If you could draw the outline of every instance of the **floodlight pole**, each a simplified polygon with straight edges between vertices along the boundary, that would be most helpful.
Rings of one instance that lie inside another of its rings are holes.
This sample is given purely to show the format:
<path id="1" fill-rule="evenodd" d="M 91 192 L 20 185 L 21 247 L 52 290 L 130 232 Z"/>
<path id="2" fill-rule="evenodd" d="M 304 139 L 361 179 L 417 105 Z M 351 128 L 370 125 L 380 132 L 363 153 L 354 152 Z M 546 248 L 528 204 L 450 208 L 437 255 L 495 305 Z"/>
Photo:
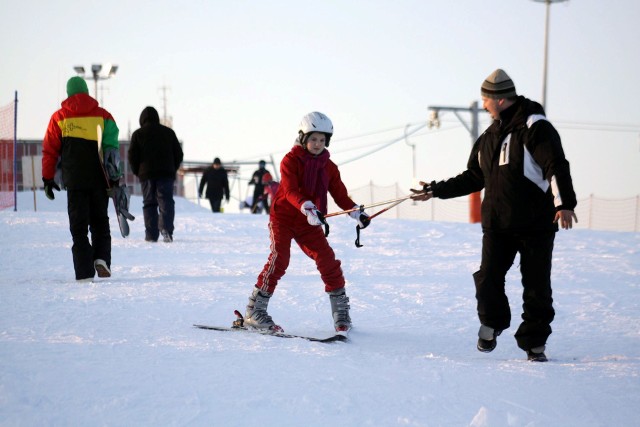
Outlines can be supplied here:
<path id="1" fill-rule="evenodd" d="M 478 105 L 478 101 L 473 101 L 470 107 L 429 106 L 428 108 L 431 112 L 430 124 L 431 123 L 438 127 L 440 122 L 439 117 L 439 111 L 448 111 L 453 112 L 470 134 L 472 147 L 479 136 L 479 114 L 481 111 Z M 481 222 L 481 203 L 480 192 L 476 192 L 469 195 L 469 223 L 477 223 Z M 469 124 L 460 116 L 460 112 L 467 112 L 471 114 L 471 124 Z"/>
<path id="2" fill-rule="evenodd" d="M 108 65 L 109 68 L 106 75 L 99 75 L 103 68 L 102 64 L 93 64 L 91 67 L 91 71 L 92 75 L 90 79 L 94 80 L 94 98 L 98 101 L 98 80 L 106 80 L 110 78 L 115 75 L 118 68 L 118 65 Z M 80 76 L 84 77 L 85 73 L 85 68 L 82 66 L 74 66 L 74 70 Z"/>
<path id="3" fill-rule="evenodd" d="M 102 68 L 102 64 L 93 64 L 91 68 L 92 73 L 94 82 L 94 96 L 97 101 L 98 99 L 98 81 L 100 80 L 99 73 L 100 72 Z"/>
<path id="4" fill-rule="evenodd" d="M 543 108 L 546 112 L 547 79 L 548 58 L 549 32 L 550 9 L 551 3 L 557 3 L 566 1 L 568 0 L 534 0 L 532 1 L 544 3 L 546 4 L 545 22 L 544 39 L 544 48 L 543 71 L 543 78 L 542 99 L 541 104 Z"/>

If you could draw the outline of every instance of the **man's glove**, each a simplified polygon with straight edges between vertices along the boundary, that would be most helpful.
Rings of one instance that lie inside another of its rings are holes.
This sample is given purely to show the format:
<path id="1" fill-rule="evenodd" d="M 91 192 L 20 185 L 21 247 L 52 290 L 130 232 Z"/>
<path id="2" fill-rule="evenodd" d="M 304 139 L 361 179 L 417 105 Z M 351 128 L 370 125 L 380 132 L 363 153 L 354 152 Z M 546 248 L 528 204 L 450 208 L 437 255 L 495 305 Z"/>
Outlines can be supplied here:
<path id="1" fill-rule="evenodd" d="M 53 192 L 53 188 L 60 192 L 60 188 L 57 184 L 53 179 L 47 179 L 43 177 L 42 179 L 44 184 L 44 188 L 45 194 L 48 199 L 53 200 L 55 199 L 55 196 Z"/>
<path id="2" fill-rule="evenodd" d="M 432 198 L 437 196 L 435 193 L 439 184 L 434 181 L 428 183 L 422 181 L 421 180 L 419 184 L 423 186 L 421 190 L 410 189 L 410 191 L 415 194 L 410 198 L 413 200 L 422 201 L 426 201 Z"/>
<path id="3" fill-rule="evenodd" d="M 437 184 L 435 180 L 428 183 L 424 183 L 423 187 L 423 191 L 426 193 L 431 193 L 435 196 L 434 192 L 437 191 L 438 183 Z"/>
<path id="4" fill-rule="evenodd" d="M 301 212 L 306 215 L 308 223 L 313 226 L 319 226 L 323 224 L 322 220 L 320 218 L 322 214 L 320 212 L 314 204 L 310 201 L 305 201 L 300 208 Z"/>
<path id="5" fill-rule="evenodd" d="M 359 227 L 362 229 L 366 228 L 370 223 L 369 215 L 363 211 L 360 210 L 360 205 L 355 205 L 354 208 L 359 208 L 349 213 L 350 217 L 357 221 Z"/>

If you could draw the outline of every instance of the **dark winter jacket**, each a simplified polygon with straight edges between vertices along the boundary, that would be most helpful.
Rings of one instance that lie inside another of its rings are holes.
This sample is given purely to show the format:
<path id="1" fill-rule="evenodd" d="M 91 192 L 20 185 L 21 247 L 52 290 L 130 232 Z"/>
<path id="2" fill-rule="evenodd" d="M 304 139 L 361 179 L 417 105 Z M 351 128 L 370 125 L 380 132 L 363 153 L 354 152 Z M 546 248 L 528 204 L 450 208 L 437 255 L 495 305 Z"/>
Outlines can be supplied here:
<path id="1" fill-rule="evenodd" d="M 270 173 L 264 168 L 260 168 L 254 172 L 251 179 L 247 185 L 255 185 L 254 192 L 254 201 L 258 197 L 263 195 L 265 187 L 263 181 L 263 176 Z"/>
<path id="2" fill-rule="evenodd" d="M 227 171 L 221 167 L 217 169 L 210 167 L 205 170 L 199 186 L 199 193 L 201 196 L 206 185 L 206 199 L 221 200 L 223 195 L 227 201 L 229 198 L 229 188 Z"/>
<path id="3" fill-rule="evenodd" d="M 61 108 L 52 115 L 43 142 L 42 176 L 46 179 L 53 179 L 56 172 L 56 166 L 59 156 L 61 160 L 63 184 L 70 189 L 87 189 L 107 186 L 98 151 L 98 125 L 102 129 L 102 149 L 118 149 L 118 128 L 110 113 L 98 106 L 98 102 L 86 93 L 79 93 L 69 97 L 62 102 Z"/>
<path id="4" fill-rule="evenodd" d="M 469 194 L 484 189 L 482 205 L 482 225 L 485 230 L 525 232 L 529 231 L 558 230 L 553 221 L 557 210 L 573 210 L 577 203 L 570 174 L 569 162 L 565 158 L 559 134 L 545 116 L 541 105 L 519 95 L 515 104 L 501 112 L 501 120 L 494 121 L 474 144 L 467 166 L 467 170 L 455 177 L 432 185 L 434 197 L 445 199 Z"/>
<path id="5" fill-rule="evenodd" d="M 164 178 L 171 178 L 175 179 L 175 175 L 183 159 L 183 151 L 174 131 L 160 123 L 158 112 L 152 107 L 145 107 L 140 116 L 140 128 L 133 133 L 128 154 L 129 162 L 133 172 L 141 180 Z"/>

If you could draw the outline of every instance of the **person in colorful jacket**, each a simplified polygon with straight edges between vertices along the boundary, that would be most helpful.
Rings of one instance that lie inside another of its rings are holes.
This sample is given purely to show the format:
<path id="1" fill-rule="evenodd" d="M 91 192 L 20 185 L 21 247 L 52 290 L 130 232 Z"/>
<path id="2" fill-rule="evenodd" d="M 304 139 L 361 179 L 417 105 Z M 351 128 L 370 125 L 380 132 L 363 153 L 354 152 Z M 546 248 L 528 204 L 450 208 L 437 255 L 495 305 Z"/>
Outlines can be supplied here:
<path id="1" fill-rule="evenodd" d="M 546 361 L 545 349 L 554 315 L 550 275 L 554 239 L 559 225 L 565 229 L 570 229 L 577 218 L 574 212 L 577 202 L 571 179 L 569 163 L 566 159 L 558 132 L 548 120 L 541 105 L 517 94 L 514 83 L 504 70 L 496 69 L 481 85 L 483 108 L 493 117 L 493 122 L 474 144 L 465 171 L 453 178 L 441 182 L 420 183 L 423 187 L 420 195 L 413 196 L 414 200 L 427 200 L 433 197 L 445 199 L 466 195 L 484 189 L 481 213 L 483 236 L 480 270 L 473 274 L 476 289 L 477 311 L 481 325 L 477 347 L 480 352 L 491 352 L 496 346 L 496 340 L 502 331 L 510 327 L 511 317 L 509 302 L 505 292 L 505 277 L 519 252 L 523 291 L 523 308 L 522 321 L 515 335 L 517 345 L 526 352 L 530 361 Z"/>
<path id="2" fill-rule="evenodd" d="M 62 182 L 67 191 L 67 205 L 70 230 L 73 242 L 72 252 L 76 281 L 90 281 L 95 277 L 96 271 L 99 277 L 111 277 L 111 238 L 108 213 L 109 198 L 107 189 L 116 185 L 120 177 L 119 166 L 120 162 L 118 136 L 119 130 L 111 114 L 99 106 L 97 101 L 89 95 L 86 81 L 80 77 L 73 77 L 68 80 L 66 87 L 68 97 L 61 104 L 61 108 L 52 115 L 47 128 L 43 143 L 42 176 L 46 196 L 51 200 L 55 198 L 53 190 L 61 191 L 54 179 L 58 160 L 61 162 Z M 87 236 L 90 231 L 91 239 Z"/>
<path id="3" fill-rule="evenodd" d="M 281 162 L 281 181 L 270 211 L 270 253 L 267 261 L 258 277 L 249 299 L 244 320 L 246 326 L 282 333 L 282 328 L 275 323 L 267 311 L 268 303 L 289 264 L 292 239 L 296 242 L 303 252 L 315 261 L 330 301 L 335 330 L 340 333 L 347 333 L 351 327 L 349 299 L 345 290 L 345 281 L 341 267 L 321 227 L 323 223 L 322 215 L 327 213 L 327 194 L 331 195 L 338 206 L 345 210 L 358 207 L 348 195 L 347 190 L 341 179 L 337 165 L 330 160 L 330 154 L 327 149 L 333 132 L 332 122 L 325 114 L 313 112 L 304 116 L 300 124 L 297 138 L 294 146 Z M 350 214 L 363 229 L 369 224 L 368 214 L 356 210 Z"/>

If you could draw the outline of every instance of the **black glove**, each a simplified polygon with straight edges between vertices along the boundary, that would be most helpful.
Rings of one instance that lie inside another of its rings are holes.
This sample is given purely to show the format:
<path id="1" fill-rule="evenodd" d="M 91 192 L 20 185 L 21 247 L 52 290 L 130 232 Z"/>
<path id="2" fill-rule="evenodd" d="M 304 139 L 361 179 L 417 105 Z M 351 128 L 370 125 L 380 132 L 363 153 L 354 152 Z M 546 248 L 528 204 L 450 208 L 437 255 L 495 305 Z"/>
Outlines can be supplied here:
<path id="1" fill-rule="evenodd" d="M 60 188 L 57 184 L 53 179 L 47 179 L 43 177 L 42 179 L 44 184 L 44 188 L 45 194 L 48 199 L 53 200 L 55 199 L 55 196 L 53 192 L 53 188 L 60 192 Z"/>
<path id="2" fill-rule="evenodd" d="M 369 215 L 368 215 L 364 212 L 360 214 L 357 221 L 360 228 L 360 229 L 364 229 L 365 228 L 369 225 L 371 220 L 370 221 Z"/>
<path id="3" fill-rule="evenodd" d="M 426 193 L 432 193 L 434 197 L 438 197 L 437 196 L 436 192 L 439 185 L 436 181 L 431 181 L 433 182 L 424 185 L 423 187 L 423 191 Z"/>

